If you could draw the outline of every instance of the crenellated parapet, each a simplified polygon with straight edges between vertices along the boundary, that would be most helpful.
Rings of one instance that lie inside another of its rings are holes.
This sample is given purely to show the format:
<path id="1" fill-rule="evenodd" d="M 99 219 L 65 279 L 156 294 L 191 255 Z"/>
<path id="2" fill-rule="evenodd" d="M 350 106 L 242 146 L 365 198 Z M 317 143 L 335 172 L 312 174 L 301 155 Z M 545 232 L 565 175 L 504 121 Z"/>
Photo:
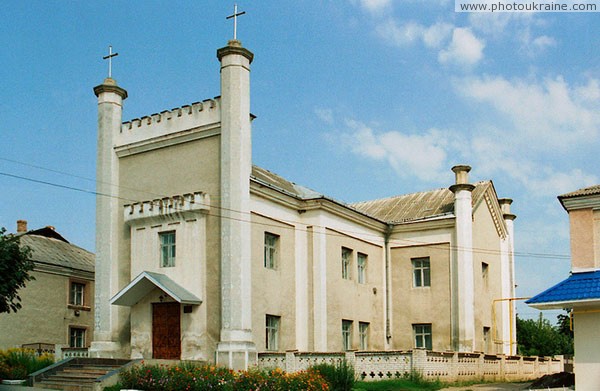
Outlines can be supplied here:
<path id="1" fill-rule="evenodd" d="M 124 221 L 129 224 L 141 222 L 159 222 L 179 220 L 194 218 L 201 213 L 207 213 L 210 209 L 210 198 L 208 194 L 201 192 L 190 193 L 146 201 L 124 205 Z"/>
<path id="2" fill-rule="evenodd" d="M 221 122 L 220 113 L 220 96 L 213 99 L 208 99 L 201 102 L 198 102 L 135 119 L 122 123 L 120 132 L 116 137 L 116 148 L 142 143 L 166 137 L 171 137 L 189 133 L 207 131 L 217 128 Z"/>

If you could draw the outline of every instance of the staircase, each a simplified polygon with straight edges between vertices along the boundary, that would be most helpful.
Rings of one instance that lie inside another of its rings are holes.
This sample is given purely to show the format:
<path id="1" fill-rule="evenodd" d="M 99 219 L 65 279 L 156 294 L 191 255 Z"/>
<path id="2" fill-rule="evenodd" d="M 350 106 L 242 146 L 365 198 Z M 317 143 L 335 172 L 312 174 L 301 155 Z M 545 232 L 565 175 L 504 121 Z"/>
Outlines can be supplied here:
<path id="1" fill-rule="evenodd" d="M 118 369 L 131 361 L 127 360 L 108 359 L 88 358 L 76 358 L 63 361 L 46 372 L 37 375 L 34 380 L 34 387 L 69 391 L 94 391 L 94 384 L 100 385 L 102 378 L 109 374 L 116 374 Z"/>

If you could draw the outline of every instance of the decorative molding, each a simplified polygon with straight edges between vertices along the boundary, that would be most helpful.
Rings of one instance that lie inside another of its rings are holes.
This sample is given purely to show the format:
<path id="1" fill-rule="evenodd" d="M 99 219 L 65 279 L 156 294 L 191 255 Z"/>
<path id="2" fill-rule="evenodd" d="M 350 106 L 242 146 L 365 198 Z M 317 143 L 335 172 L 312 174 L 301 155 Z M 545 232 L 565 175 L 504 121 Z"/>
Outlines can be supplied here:
<path id="1" fill-rule="evenodd" d="M 200 192 L 191 193 L 136 203 L 124 205 L 124 219 L 125 223 L 132 224 L 140 222 L 147 224 L 158 222 L 189 219 L 194 217 L 200 213 L 207 213 L 210 209 L 210 198 L 208 194 Z"/>

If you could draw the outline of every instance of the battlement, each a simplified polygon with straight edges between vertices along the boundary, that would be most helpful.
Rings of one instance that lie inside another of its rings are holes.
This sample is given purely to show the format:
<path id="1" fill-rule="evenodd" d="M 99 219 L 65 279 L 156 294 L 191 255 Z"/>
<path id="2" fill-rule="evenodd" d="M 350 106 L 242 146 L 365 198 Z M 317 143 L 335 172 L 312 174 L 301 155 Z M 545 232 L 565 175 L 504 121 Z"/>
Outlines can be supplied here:
<path id="1" fill-rule="evenodd" d="M 220 96 L 213 99 L 207 99 L 201 102 L 197 102 L 161 112 L 135 119 L 122 123 L 120 132 L 116 137 L 116 147 L 137 143 L 160 137 L 193 130 L 213 129 L 219 125 L 220 121 Z"/>
<path id="2" fill-rule="evenodd" d="M 208 194 L 201 192 L 196 192 L 179 195 L 124 205 L 124 221 L 127 223 L 150 220 L 158 222 L 169 220 L 193 218 L 199 213 L 207 213 L 210 208 L 210 198 Z"/>

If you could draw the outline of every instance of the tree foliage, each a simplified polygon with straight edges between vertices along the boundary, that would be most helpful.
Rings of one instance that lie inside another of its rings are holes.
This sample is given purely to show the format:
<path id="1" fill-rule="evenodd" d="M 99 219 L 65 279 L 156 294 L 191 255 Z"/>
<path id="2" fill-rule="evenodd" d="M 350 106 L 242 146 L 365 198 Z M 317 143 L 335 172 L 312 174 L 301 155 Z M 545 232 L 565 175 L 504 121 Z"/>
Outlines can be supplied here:
<path id="1" fill-rule="evenodd" d="M 517 331 L 518 353 L 525 356 L 549 356 L 565 354 L 573 354 L 574 349 L 573 344 L 573 338 L 569 328 L 569 319 L 568 315 L 558 315 L 559 325 L 557 326 L 552 325 L 549 320 L 543 318 L 541 312 L 538 320 L 530 319 L 521 319 L 517 316 Z"/>
<path id="2" fill-rule="evenodd" d="M 26 283 L 35 278 L 29 273 L 33 268 L 35 263 L 30 259 L 31 251 L 28 247 L 21 247 L 19 243 L 19 237 L 11 234 L 6 234 L 6 228 L 0 228 L 0 313 L 5 313 L 16 312 L 22 307 L 20 301 L 22 300 L 18 294 L 19 289 L 24 288 Z"/>

